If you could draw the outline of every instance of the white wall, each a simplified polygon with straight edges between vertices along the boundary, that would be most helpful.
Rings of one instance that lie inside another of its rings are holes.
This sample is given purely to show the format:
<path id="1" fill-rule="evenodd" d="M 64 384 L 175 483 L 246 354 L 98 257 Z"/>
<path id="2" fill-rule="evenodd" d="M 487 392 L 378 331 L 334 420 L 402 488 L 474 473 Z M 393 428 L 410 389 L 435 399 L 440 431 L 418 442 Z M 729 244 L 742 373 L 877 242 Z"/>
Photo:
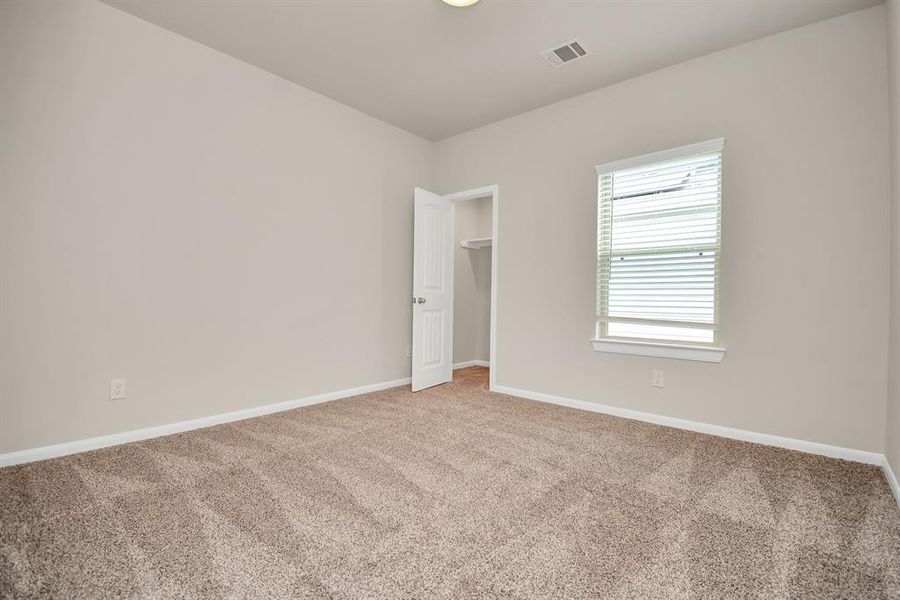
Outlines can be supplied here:
<path id="1" fill-rule="evenodd" d="M 119 432 L 409 376 L 412 219 L 413 187 L 433 187 L 433 144 L 279 78 L 97 2 L 3 2 L 0 13 L 0 167 L 2 307 L 0 314 L 0 452 Z M 111 377 L 128 378 L 128 399 L 108 401 Z"/>
<path id="2" fill-rule="evenodd" d="M 438 186 L 444 192 L 498 183 L 503 197 L 499 214 L 497 384 L 732 427 L 877 452 L 884 451 L 889 278 L 888 99 L 883 6 L 879 6 L 729 49 L 543 108 L 437 143 Z M 725 136 L 722 298 L 722 341 L 729 351 L 721 365 L 595 353 L 588 342 L 594 325 L 596 193 L 595 164 Z M 650 386 L 651 368 L 665 369 L 666 389 L 657 391 Z"/>
<path id="3" fill-rule="evenodd" d="M 890 215 L 884 7 L 877 7 L 710 55 L 433 144 L 229 57 L 96 2 L 0 2 L 0 453 L 139 428 L 408 376 L 413 187 L 449 192 L 498 183 L 502 191 L 497 383 L 662 414 L 878 452 L 886 447 L 895 467 L 900 461 L 900 381 L 894 377 L 887 407 Z M 722 338 L 729 351 L 722 366 L 596 354 L 590 348 L 594 306 L 595 164 L 719 136 L 726 137 Z M 897 0 L 888 0 L 893 37 L 894 142 L 897 138 Z M 107 401 L 110 377 L 128 377 L 129 399 Z M 900 317 L 892 323 L 892 373 L 900 372 Z M 487 268 L 486 301 L 472 313 L 489 324 L 489 251 L 478 251 Z M 650 388 L 650 368 L 666 369 L 666 390 Z M 487 326 L 474 355 L 487 359 Z M 900 314 L 897 276 L 891 306 Z M 893 273 L 900 261 L 896 234 Z M 894 227 L 900 211 L 894 188 Z"/>
<path id="4" fill-rule="evenodd" d="M 454 286 L 454 323 L 453 356 L 454 364 L 476 360 L 489 361 L 491 254 L 490 248 L 474 249 L 463 249 L 460 244 L 465 239 L 490 237 L 492 232 L 492 200 L 488 197 L 455 203 Z"/>
<path id="5" fill-rule="evenodd" d="M 886 455 L 896 476 L 900 476 L 900 0 L 887 0 L 886 4 L 889 36 L 889 70 L 891 113 L 891 146 L 892 151 L 891 172 L 892 222 L 893 228 L 891 260 L 892 287 L 891 292 L 891 311 L 890 350 L 888 368 L 890 377 L 889 382 L 886 430 Z"/>

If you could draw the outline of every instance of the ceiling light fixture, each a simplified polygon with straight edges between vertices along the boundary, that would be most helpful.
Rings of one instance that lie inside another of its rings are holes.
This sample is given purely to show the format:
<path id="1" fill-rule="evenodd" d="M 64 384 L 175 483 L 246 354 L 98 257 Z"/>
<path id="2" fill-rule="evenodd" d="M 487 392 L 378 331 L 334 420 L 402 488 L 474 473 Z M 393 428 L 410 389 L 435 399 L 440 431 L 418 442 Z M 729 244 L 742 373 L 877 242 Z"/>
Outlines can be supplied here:
<path id="1" fill-rule="evenodd" d="M 441 0 L 445 3 L 451 6 L 458 7 L 465 7 L 473 5 L 480 0 Z"/>

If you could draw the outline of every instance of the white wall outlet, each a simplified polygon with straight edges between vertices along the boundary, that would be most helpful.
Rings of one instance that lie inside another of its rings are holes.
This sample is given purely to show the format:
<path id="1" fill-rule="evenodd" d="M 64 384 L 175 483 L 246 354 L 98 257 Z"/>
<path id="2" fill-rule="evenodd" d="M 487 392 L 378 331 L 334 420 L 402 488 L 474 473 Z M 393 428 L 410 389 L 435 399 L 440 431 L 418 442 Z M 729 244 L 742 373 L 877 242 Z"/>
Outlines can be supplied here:
<path id="1" fill-rule="evenodd" d="M 664 371 L 659 369 L 652 369 L 652 383 L 653 387 L 660 388 L 664 388 L 665 384 L 664 379 Z"/>
<path id="2" fill-rule="evenodd" d="M 110 379 L 110 400 L 118 400 L 126 398 L 126 379 L 123 378 L 119 379 Z"/>

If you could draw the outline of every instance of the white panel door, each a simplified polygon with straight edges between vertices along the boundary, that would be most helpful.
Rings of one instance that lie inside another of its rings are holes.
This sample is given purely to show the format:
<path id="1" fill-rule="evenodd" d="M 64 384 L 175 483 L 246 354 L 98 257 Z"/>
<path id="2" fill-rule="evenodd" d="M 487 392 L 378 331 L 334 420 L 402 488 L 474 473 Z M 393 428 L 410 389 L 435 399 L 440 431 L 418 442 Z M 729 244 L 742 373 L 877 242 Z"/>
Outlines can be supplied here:
<path id="1" fill-rule="evenodd" d="M 412 390 L 416 391 L 450 381 L 452 377 L 453 288 L 453 249 L 454 229 L 452 201 L 417 187 L 415 193 L 414 226 L 412 379 Z"/>

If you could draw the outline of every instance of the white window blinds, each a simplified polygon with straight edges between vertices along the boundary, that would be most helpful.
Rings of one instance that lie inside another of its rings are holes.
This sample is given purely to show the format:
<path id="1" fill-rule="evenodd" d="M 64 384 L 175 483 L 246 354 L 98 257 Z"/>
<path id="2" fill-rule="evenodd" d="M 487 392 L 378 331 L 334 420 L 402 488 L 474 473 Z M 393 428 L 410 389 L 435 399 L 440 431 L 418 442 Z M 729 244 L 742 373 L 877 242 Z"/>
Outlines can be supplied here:
<path id="1" fill-rule="evenodd" d="M 607 338 L 701 344 L 717 344 L 721 219 L 721 158 L 724 139 L 720 139 L 598 167 L 597 336 Z"/>

